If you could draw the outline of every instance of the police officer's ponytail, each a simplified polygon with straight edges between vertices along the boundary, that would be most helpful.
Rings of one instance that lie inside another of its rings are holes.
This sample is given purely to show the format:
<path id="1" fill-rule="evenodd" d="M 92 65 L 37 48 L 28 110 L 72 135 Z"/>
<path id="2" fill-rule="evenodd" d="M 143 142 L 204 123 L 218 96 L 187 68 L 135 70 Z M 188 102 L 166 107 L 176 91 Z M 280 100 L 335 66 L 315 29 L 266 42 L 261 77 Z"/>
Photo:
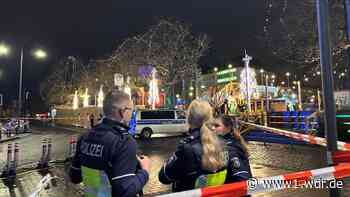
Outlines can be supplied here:
<path id="1" fill-rule="evenodd" d="M 203 153 L 202 158 L 202 168 L 207 171 L 214 172 L 222 168 L 226 165 L 223 155 L 223 148 L 218 137 L 207 125 L 208 122 L 212 120 L 212 108 L 208 102 L 197 100 L 191 101 L 188 111 L 188 123 L 192 129 L 200 128 L 201 136 L 201 140 Z"/>

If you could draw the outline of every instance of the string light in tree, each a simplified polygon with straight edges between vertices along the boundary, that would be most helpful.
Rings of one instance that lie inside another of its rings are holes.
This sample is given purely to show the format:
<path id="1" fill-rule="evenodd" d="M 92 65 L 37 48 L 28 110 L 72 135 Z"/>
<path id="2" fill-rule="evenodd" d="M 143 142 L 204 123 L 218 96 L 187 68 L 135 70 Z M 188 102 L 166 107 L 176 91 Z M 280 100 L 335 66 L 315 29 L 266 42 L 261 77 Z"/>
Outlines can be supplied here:
<path id="1" fill-rule="evenodd" d="M 266 3 L 266 12 L 265 17 L 263 30 L 266 43 L 266 44 L 269 48 L 271 45 L 272 40 L 270 34 L 269 30 L 271 23 L 272 16 L 271 18 L 273 5 L 273 0 L 267 0 Z"/>

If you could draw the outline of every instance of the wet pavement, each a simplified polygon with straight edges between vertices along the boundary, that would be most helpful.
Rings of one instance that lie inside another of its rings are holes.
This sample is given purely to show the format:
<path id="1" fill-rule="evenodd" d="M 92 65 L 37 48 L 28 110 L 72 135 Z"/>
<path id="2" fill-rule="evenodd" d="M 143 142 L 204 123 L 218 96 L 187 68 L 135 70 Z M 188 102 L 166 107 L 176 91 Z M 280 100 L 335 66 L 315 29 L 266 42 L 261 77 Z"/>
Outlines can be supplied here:
<path id="1" fill-rule="evenodd" d="M 318 146 L 309 146 L 270 144 L 266 144 L 258 142 L 249 142 L 251 168 L 255 177 L 262 177 L 278 175 L 299 171 L 325 167 L 325 149 Z M 68 143 L 70 136 L 80 134 L 71 130 L 84 131 L 81 129 L 70 129 L 47 128 L 43 129 L 36 129 L 32 135 L 16 140 L 20 145 L 20 160 L 19 167 L 27 166 L 34 167 L 41 155 L 41 142 L 42 138 L 48 137 L 52 138 L 53 144 L 52 158 L 55 160 L 64 160 L 68 152 Z M 149 156 L 152 161 L 150 179 L 144 190 L 145 196 L 152 196 L 159 194 L 170 192 L 170 186 L 159 183 L 157 175 L 159 170 L 166 159 L 169 158 L 182 136 L 165 137 L 163 136 L 157 136 L 151 140 L 146 141 L 138 140 L 139 151 Z M 43 191 L 41 196 L 62 196 L 69 197 L 82 196 L 82 186 L 69 183 L 65 173 L 63 163 L 58 163 L 48 170 L 49 172 L 59 177 L 55 186 Z M 0 184 L 0 197 L 4 196 L 28 196 L 34 191 L 37 184 L 46 172 L 30 171 L 31 172 L 19 173 L 15 185 L 11 190 L 3 184 Z M 323 190 L 303 190 L 289 189 L 291 190 L 259 194 L 253 196 L 269 196 L 273 197 L 278 196 L 313 196 L 317 197 L 328 196 L 327 191 Z M 6 161 L 7 143 L 0 143 L 0 168 L 2 169 Z M 342 196 L 350 196 L 350 193 L 346 193 Z M 348 183 L 345 187 L 350 186 Z"/>

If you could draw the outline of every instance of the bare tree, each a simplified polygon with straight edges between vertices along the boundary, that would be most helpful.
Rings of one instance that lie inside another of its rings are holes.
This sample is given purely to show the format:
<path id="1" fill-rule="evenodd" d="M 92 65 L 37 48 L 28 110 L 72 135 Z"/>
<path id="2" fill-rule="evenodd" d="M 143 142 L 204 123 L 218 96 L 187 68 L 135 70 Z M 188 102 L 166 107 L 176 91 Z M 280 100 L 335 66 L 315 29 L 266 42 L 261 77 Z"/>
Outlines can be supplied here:
<path id="1" fill-rule="evenodd" d="M 265 22 L 264 35 L 259 38 L 264 42 L 266 47 L 270 50 L 272 55 L 282 59 L 291 65 L 295 65 L 302 69 L 307 68 L 315 67 L 319 66 L 319 58 L 318 35 L 316 9 L 316 0 L 293 1 L 289 0 L 269 0 L 266 6 L 267 13 L 267 18 L 265 18 Z M 330 2 L 330 24 L 331 36 L 332 54 L 336 63 L 344 60 L 343 56 L 347 46 L 345 30 L 345 23 L 343 1 L 335 0 Z M 315 68 L 312 72 L 316 70 Z"/>
<path id="2" fill-rule="evenodd" d="M 145 33 L 127 39 L 122 42 L 112 54 L 109 58 L 102 60 L 97 60 L 93 62 L 92 66 L 88 68 L 81 63 L 78 59 L 73 57 L 67 58 L 56 66 L 57 68 L 42 85 L 41 90 L 42 98 L 50 98 L 49 102 L 58 101 L 51 96 L 54 92 L 58 92 L 63 95 L 72 94 L 76 88 L 82 87 L 86 87 L 97 90 L 97 84 L 102 84 L 110 90 L 113 86 L 114 73 L 120 73 L 130 76 L 134 78 L 138 78 L 138 71 L 140 67 L 150 65 L 156 67 L 160 78 L 163 82 L 162 84 L 173 87 L 171 92 L 175 98 L 174 92 L 175 84 L 182 79 L 194 80 L 198 71 L 198 61 L 205 53 L 209 47 L 209 38 L 204 34 L 195 37 L 191 32 L 189 26 L 176 21 L 160 20 L 159 23 L 153 26 Z M 66 73 L 69 73 L 70 68 L 75 65 L 79 69 L 76 76 L 65 77 Z"/>

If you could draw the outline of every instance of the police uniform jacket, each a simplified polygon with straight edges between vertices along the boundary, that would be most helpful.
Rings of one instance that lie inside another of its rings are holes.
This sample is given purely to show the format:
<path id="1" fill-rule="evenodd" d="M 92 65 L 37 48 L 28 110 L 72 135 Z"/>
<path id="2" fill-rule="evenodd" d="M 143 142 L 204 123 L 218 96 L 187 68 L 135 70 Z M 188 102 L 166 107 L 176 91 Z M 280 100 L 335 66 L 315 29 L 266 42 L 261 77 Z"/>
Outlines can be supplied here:
<path id="1" fill-rule="evenodd" d="M 190 130 L 190 136 L 181 141 L 178 146 L 176 151 L 168 161 L 162 167 L 159 172 L 159 179 L 162 184 L 172 184 L 172 188 L 174 192 L 195 189 L 196 180 L 202 175 L 211 173 L 202 169 L 201 162 L 202 149 L 200 133 L 200 129 Z M 225 147 L 227 165 L 225 168 L 227 171 L 225 183 L 230 183 L 243 180 L 248 180 L 251 176 L 251 172 L 248 159 L 246 154 L 244 151 L 240 142 L 236 141 L 232 135 L 229 134 L 222 137 L 223 146 Z"/>
<path id="2" fill-rule="evenodd" d="M 107 175 L 111 189 L 112 196 L 125 197 L 133 197 L 142 191 L 142 189 L 148 180 L 149 176 L 145 170 L 137 169 L 138 162 L 136 156 L 136 142 L 128 133 L 128 127 L 118 122 L 105 118 L 102 121 L 102 122 L 85 134 L 80 137 L 77 143 L 77 150 L 72 162 L 69 175 L 73 183 L 80 183 L 84 178 L 84 172 L 83 168 L 94 169 L 104 172 Z M 90 182 L 94 183 L 94 177 L 90 181 Z"/>

